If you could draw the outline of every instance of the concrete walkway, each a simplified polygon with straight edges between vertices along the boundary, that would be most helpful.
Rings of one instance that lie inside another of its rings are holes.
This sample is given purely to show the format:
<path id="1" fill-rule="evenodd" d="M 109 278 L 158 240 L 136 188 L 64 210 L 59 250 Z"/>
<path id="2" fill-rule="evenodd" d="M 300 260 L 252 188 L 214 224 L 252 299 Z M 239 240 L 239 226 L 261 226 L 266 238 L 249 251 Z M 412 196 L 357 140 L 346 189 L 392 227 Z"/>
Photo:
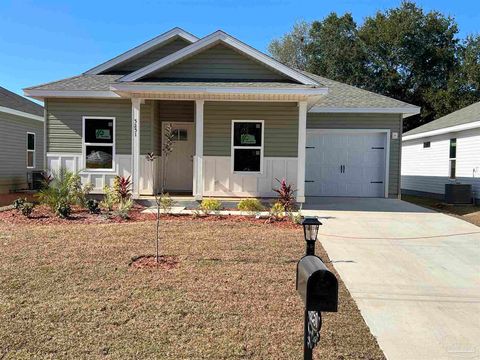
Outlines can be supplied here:
<path id="1" fill-rule="evenodd" d="M 319 233 L 319 238 L 336 268 L 358 305 L 365 320 L 388 359 L 394 360 L 419 359 L 480 359 L 480 228 L 458 219 L 397 200 L 381 199 L 309 199 L 304 215 L 319 215 L 323 224 Z"/>

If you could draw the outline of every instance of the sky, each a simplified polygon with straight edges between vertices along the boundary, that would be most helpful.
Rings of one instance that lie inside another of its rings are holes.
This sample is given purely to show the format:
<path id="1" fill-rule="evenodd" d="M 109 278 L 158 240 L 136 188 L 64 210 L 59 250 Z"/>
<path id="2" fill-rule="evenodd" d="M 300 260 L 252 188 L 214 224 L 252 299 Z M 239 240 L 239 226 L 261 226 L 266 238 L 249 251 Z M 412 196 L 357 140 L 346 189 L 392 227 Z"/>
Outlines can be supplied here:
<path id="1" fill-rule="evenodd" d="M 401 0 L 265 0 L 227 0 L 223 1 L 205 0 L 156 0 L 132 0 L 128 1 L 86 0 L 71 1 L 63 0 L 0 0 L 0 86 L 22 95 L 22 88 L 77 75 L 138 45 L 176 26 L 182 27 L 200 38 L 216 30 L 221 29 L 265 53 L 269 42 L 289 31 L 295 22 L 301 20 L 320 20 L 333 11 L 342 14 L 350 11 L 358 23 L 362 23 L 364 18 L 378 11 L 398 6 Z M 480 0 L 419 0 L 415 2 L 427 11 L 436 10 L 455 18 L 459 25 L 460 37 L 480 33 Z"/>

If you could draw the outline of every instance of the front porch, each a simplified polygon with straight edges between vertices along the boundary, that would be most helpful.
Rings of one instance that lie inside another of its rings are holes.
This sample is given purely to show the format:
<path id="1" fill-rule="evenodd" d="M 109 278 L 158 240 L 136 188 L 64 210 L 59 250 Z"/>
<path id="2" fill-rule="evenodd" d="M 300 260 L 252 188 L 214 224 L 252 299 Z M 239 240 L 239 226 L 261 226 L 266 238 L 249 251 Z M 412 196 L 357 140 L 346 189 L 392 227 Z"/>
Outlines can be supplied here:
<path id="1" fill-rule="evenodd" d="M 134 197 L 140 201 L 162 191 L 191 196 L 187 201 L 200 200 L 205 196 L 228 198 L 255 197 L 271 197 L 276 196 L 272 189 L 278 186 L 276 179 L 285 179 L 296 186 L 298 202 L 304 201 L 304 188 L 305 138 L 307 102 L 281 101 L 225 101 L 198 99 L 157 99 L 132 97 L 132 154 L 131 171 Z M 260 166 L 256 171 L 236 171 L 234 167 L 233 151 L 234 122 L 258 122 L 261 126 L 262 139 L 258 150 Z M 163 146 L 166 124 L 170 124 L 174 135 L 173 148 L 166 161 Z M 148 160 L 149 152 L 155 155 L 153 162 Z"/>

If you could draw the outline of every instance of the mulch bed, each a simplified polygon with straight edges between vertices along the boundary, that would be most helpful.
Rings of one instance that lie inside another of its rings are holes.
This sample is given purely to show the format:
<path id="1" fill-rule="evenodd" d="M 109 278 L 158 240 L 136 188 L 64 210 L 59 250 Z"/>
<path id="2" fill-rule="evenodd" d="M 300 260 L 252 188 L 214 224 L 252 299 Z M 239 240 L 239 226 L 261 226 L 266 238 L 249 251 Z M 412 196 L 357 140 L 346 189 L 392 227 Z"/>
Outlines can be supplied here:
<path id="1" fill-rule="evenodd" d="M 176 267 L 179 262 L 177 256 L 160 255 L 158 263 L 154 255 L 143 255 L 141 256 L 133 257 L 129 265 L 133 268 L 138 269 L 159 269 L 170 270 Z"/>
<path id="2" fill-rule="evenodd" d="M 54 215 L 46 205 L 40 205 L 35 207 L 30 217 L 23 216 L 19 211 L 12 209 L 0 212 L 0 222 L 4 222 L 16 225 L 50 225 L 79 224 L 125 223 L 135 222 L 152 221 L 156 219 L 156 214 L 152 213 L 141 213 L 145 208 L 139 205 L 135 205 L 131 211 L 127 220 L 113 214 L 109 215 L 105 214 L 91 214 L 86 210 L 79 207 L 73 207 L 71 216 L 66 219 L 60 218 Z M 274 226 L 289 229 L 297 228 L 299 225 L 292 223 L 287 217 L 282 220 L 269 223 L 264 219 L 257 219 L 253 216 L 217 215 L 169 215 L 161 214 L 161 220 L 177 220 L 200 222 L 230 222 L 234 223 L 243 222 L 241 223 L 249 222 L 253 224 L 264 224 L 267 226 Z"/>

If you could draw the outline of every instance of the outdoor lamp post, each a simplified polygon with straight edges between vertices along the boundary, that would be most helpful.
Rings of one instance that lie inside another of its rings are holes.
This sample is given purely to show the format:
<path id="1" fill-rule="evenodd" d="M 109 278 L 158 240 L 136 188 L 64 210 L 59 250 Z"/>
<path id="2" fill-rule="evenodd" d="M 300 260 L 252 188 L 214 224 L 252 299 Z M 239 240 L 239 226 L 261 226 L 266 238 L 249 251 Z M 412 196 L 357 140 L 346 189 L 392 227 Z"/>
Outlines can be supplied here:
<path id="1" fill-rule="evenodd" d="M 316 243 L 319 227 L 322 223 L 315 217 L 307 217 L 302 221 L 302 225 L 304 230 L 304 236 L 306 243 L 306 255 L 315 255 L 315 241 Z"/>

